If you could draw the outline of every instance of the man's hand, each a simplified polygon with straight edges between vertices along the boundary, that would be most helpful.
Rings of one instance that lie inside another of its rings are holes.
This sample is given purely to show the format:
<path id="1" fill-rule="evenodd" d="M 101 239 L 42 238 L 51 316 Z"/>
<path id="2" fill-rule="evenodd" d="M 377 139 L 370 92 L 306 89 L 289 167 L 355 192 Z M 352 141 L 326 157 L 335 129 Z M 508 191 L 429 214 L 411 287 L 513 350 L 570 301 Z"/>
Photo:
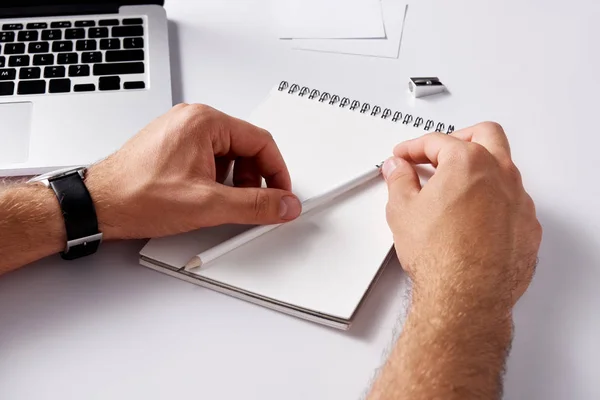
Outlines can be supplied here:
<path id="1" fill-rule="evenodd" d="M 281 223 L 295 218 L 301 213 L 301 203 L 291 192 L 290 176 L 277 146 L 269 133 L 246 122 L 228 116 L 207 106 L 180 104 L 153 122 L 125 144 L 119 151 L 89 168 L 86 178 L 86 184 L 94 202 L 101 232 L 106 240 L 117 239 L 158 237 L 226 223 L 253 224 Z M 8 188 L 0 192 L 0 274 L 17 268 L 28 263 L 63 250 L 66 240 L 64 222 L 58 202 L 52 191 L 39 184 L 28 184 Z M 234 187 L 222 185 L 232 166 Z M 268 188 L 261 188 L 263 177 Z"/>
<path id="2" fill-rule="evenodd" d="M 541 227 L 536 217 L 534 203 L 523 187 L 519 171 L 512 161 L 508 141 L 501 127 L 492 123 L 484 123 L 448 135 L 433 133 L 398 145 L 394 151 L 395 157 L 385 162 L 384 171 L 389 188 L 388 222 L 392 230 L 399 260 L 413 280 L 415 291 L 433 292 L 440 295 L 460 296 L 477 303 L 488 299 L 505 307 L 507 313 L 525 291 L 532 278 L 541 239 Z M 436 167 L 435 174 L 422 189 L 413 164 L 431 164 Z"/>
<path id="3" fill-rule="evenodd" d="M 512 334 L 511 309 L 527 288 L 533 276 L 542 232 L 535 213 L 534 203 L 523 187 L 520 174 L 511 159 L 509 144 L 502 128 L 494 123 L 483 123 L 448 135 L 433 133 L 398 145 L 394 150 L 394 157 L 386 161 L 383 170 L 389 189 L 387 217 L 394 236 L 395 247 L 401 264 L 413 281 L 413 300 L 403 332 L 391 357 L 379 380 L 373 388 L 372 399 L 403 398 L 418 399 L 441 398 L 448 399 L 499 398 L 502 386 L 502 373 Z M 436 167 L 434 174 L 422 188 L 414 164 L 430 164 Z"/>
<path id="4" fill-rule="evenodd" d="M 255 224 L 281 223 L 296 218 L 301 212 L 300 202 L 291 192 L 290 176 L 283 159 L 271 135 L 266 131 L 241 120 L 229 116 L 207 106 L 180 104 L 153 122 L 107 159 L 90 168 L 86 182 L 95 204 L 101 229 L 107 239 L 158 237 L 226 223 Z M 233 164 L 233 187 L 222 185 Z M 269 188 L 260 188 L 263 177 Z"/>

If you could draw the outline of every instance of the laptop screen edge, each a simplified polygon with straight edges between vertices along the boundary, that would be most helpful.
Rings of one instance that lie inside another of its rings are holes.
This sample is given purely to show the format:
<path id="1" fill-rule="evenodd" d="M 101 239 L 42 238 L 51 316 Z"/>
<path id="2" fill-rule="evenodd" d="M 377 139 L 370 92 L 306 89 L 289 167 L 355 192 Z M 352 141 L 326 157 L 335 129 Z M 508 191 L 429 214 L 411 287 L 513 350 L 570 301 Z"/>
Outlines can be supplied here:
<path id="1" fill-rule="evenodd" d="M 95 14 L 117 13 L 120 7 L 124 6 L 139 5 L 155 5 L 164 6 L 164 0 L 110 0 L 106 1 L 102 0 L 2 0 L 0 3 L 0 19 L 12 18 L 53 16 L 72 15 Z"/>

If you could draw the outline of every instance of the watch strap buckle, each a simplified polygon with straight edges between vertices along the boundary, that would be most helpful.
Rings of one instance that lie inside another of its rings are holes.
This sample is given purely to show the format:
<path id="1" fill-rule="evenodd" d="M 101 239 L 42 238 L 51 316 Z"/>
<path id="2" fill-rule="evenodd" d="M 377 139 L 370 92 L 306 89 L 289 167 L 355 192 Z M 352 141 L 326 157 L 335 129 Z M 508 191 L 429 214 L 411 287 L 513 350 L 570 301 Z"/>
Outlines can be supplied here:
<path id="1" fill-rule="evenodd" d="M 80 245 L 84 245 L 85 247 L 88 243 L 97 241 L 101 243 L 103 235 L 102 233 L 96 233 L 98 234 L 91 235 L 89 236 L 76 239 L 67 241 L 67 244 L 64 253 L 68 253 L 71 248 Z"/>
<path id="2" fill-rule="evenodd" d="M 61 253 L 61 257 L 67 260 L 71 260 L 95 253 L 99 246 L 102 241 L 103 235 L 101 232 L 96 234 L 92 235 L 67 241 L 66 249 Z"/>

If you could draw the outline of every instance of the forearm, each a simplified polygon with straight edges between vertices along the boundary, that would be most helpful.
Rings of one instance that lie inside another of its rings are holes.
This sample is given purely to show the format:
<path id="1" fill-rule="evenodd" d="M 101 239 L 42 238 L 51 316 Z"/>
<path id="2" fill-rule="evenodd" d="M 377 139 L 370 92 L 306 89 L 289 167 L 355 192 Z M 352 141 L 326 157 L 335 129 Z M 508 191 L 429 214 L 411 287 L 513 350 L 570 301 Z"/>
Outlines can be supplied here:
<path id="1" fill-rule="evenodd" d="M 53 192 L 41 185 L 33 184 L 26 184 L 0 188 L 0 274 L 16 269 L 31 262 L 60 251 L 64 248 L 66 241 L 64 222 L 58 202 Z"/>
<path id="2" fill-rule="evenodd" d="M 397 399 L 500 399 L 502 390 L 502 376 L 512 337 L 512 321 L 510 313 L 492 302 L 456 300 L 455 295 L 441 296 L 432 294 L 423 296 L 415 295 L 404 329 L 380 376 L 372 389 L 370 400 Z"/>

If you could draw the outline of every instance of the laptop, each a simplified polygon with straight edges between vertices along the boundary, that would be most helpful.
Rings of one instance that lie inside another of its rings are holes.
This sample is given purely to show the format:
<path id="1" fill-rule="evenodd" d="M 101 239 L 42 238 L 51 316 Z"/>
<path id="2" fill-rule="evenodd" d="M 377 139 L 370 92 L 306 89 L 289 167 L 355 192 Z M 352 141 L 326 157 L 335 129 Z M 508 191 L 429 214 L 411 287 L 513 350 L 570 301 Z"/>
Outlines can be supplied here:
<path id="1" fill-rule="evenodd" d="M 153 119 L 167 111 L 172 105 L 167 20 L 162 0 L 1 0 L 0 5 L 0 176 L 33 175 L 71 166 L 88 165 L 104 158 L 113 152 Z"/>

